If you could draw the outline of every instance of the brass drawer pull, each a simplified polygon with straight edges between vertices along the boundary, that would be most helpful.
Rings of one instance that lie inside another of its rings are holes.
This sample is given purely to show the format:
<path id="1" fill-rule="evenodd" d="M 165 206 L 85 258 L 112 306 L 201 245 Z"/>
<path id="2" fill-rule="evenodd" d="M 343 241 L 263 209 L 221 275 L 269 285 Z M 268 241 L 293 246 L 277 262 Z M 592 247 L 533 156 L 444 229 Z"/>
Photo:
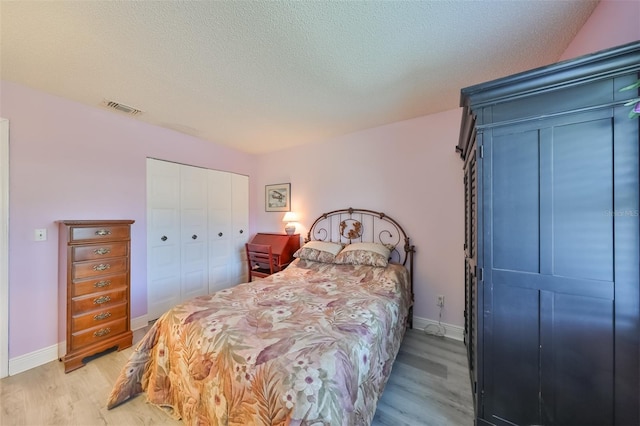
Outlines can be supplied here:
<path id="1" fill-rule="evenodd" d="M 110 268 L 110 264 L 100 264 L 95 266 L 92 268 L 96 271 L 102 271 L 106 270 Z"/>
<path id="2" fill-rule="evenodd" d="M 111 280 L 103 280 L 95 283 L 94 286 L 96 288 L 101 288 L 109 286 L 111 284 Z"/>
<path id="3" fill-rule="evenodd" d="M 110 328 L 101 328 L 101 329 L 93 333 L 94 337 L 102 337 L 110 333 Z"/>
<path id="4" fill-rule="evenodd" d="M 102 229 L 95 232 L 96 235 L 101 236 L 111 235 L 111 231 L 106 229 Z"/>
<path id="5" fill-rule="evenodd" d="M 111 312 L 104 312 L 99 314 L 98 314 L 93 317 L 95 321 L 103 320 L 112 316 Z"/>
<path id="6" fill-rule="evenodd" d="M 109 302 L 111 300 L 110 296 L 102 296 L 95 299 L 94 300 L 94 304 L 101 304 Z"/>
<path id="7" fill-rule="evenodd" d="M 98 248 L 100 249 L 96 249 L 92 252 L 97 255 L 103 255 L 108 254 L 112 251 L 108 248 Z"/>

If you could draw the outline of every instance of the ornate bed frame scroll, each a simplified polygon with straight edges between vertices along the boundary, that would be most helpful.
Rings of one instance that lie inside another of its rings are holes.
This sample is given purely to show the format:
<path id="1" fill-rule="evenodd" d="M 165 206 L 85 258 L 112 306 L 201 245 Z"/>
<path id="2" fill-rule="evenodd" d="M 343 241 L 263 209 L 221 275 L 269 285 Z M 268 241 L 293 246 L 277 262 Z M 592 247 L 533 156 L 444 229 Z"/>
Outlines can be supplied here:
<path id="1" fill-rule="evenodd" d="M 410 281 L 411 304 L 407 321 L 409 329 L 413 327 L 413 304 L 414 300 L 413 283 L 413 255 L 416 248 L 410 244 L 410 239 L 397 221 L 383 213 L 365 209 L 347 208 L 328 212 L 323 214 L 315 220 L 309 229 L 305 242 L 316 240 L 345 243 L 360 242 L 372 242 L 384 244 L 391 249 L 391 262 L 404 265 L 408 269 Z"/>

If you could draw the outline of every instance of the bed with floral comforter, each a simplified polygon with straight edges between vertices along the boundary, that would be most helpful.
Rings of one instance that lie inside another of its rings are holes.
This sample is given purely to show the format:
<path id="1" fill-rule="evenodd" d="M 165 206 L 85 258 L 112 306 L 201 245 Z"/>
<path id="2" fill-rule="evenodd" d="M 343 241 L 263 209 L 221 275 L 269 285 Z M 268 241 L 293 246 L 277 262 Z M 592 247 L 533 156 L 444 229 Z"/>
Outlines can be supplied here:
<path id="1" fill-rule="evenodd" d="M 108 401 L 109 409 L 142 392 L 146 392 L 148 401 L 163 408 L 172 415 L 191 425 L 367 425 L 371 422 L 401 342 L 411 301 L 408 270 L 403 266 L 389 263 L 387 267 L 333 264 L 296 259 L 286 270 L 259 281 L 243 284 L 180 304 L 159 318 L 141 341 L 119 375 Z"/>

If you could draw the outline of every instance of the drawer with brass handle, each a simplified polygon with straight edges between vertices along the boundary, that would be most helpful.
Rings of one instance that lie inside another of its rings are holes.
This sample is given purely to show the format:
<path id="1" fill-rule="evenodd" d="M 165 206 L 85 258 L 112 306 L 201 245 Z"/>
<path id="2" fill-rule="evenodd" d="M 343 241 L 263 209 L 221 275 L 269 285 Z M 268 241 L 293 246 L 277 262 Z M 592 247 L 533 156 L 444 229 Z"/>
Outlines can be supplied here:
<path id="1" fill-rule="evenodd" d="M 127 304 L 125 300 L 119 304 L 96 310 L 80 315 L 77 315 L 72 318 L 72 331 L 75 332 L 79 331 L 112 321 L 127 316 Z"/>
<path id="2" fill-rule="evenodd" d="M 94 337 L 102 337 L 110 333 L 111 331 L 112 330 L 108 327 L 104 328 L 102 328 L 97 331 L 96 330 L 93 334 Z"/>
<path id="3" fill-rule="evenodd" d="M 128 267 L 128 258 L 124 257 L 119 258 L 113 258 L 100 261 L 74 262 L 72 267 L 73 269 L 73 279 L 79 279 L 93 276 L 97 276 L 107 274 L 113 274 L 126 272 Z"/>
<path id="4" fill-rule="evenodd" d="M 118 334 L 121 333 L 127 329 L 127 319 L 126 317 L 98 325 L 98 326 L 71 333 L 71 344 L 73 348 L 79 348 L 86 345 L 91 344 Z"/>
<path id="5" fill-rule="evenodd" d="M 103 296 L 101 296 L 93 299 L 93 303 L 97 305 L 102 305 L 100 304 L 106 303 L 111 301 L 111 297 L 107 295 Z"/>
<path id="6" fill-rule="evenodd" d="M 100 292 L 127 286 L 128 284 L 128 276 L 125 272 L 124 274 L 113 275 L 97 278 L 92 278 L 74 281 L 72 287 L 72 297 L 84 295 L 92 293 Z"/>
<path id="7" fill-rule="evenodd" d="M 108 226 L 75 227 L 71 227 L 71 236 L 70 243 L 87 242 L 91 240 L 102 241 L 107 241 L 128 240 L 130 237 L 130 230 L 128 225 L 112 225 Z"/>
<path id="8" fill-rule="evenodd" d="M 104 307 L 113 305 L 126 300 L 127 294 L 127 288 L 119 288 L 121 289 L 116 289 L 106 292 L 101 292 L 77 297 L 72 299 L 72 307 L 74 313 L 81 314 L 97 309 L 103 309 Z"/>
<path id="9" fill-rule="evenodd" d="M 123 257 L 128 255 L 128 242 L 114 242 L 112 243 L 106 243 L 102 244 L 78 246 L 72 247 L 72 261 L 82 261 L 107 258 L 116 257 Z"/>

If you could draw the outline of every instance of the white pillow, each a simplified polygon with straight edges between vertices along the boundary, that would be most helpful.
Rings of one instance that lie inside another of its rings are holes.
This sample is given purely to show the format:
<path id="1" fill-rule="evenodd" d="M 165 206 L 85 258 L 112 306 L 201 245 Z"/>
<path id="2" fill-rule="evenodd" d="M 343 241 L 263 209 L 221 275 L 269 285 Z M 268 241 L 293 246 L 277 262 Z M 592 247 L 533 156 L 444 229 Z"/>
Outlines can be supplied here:
<path id="1" fill-rule="evenodd" d="M 332 242 L 318 241 L 308 241 L 304 246 L 304 247 L 321 251 L 329 252 L 335 256 L 343 249 L 343 245 L 339 243 Z"/>
<path id="2" fill-rule="evenodd" d="M 382 244 L 375 243 L 357 242 L 359 243 L 353 243 L 346 246 L 343 250 L 346 251 L 356 250 L 371 251 L 379 254 L 386 258 L 388 258 L 390 254 L 390 250 L 386 246 Z"/>
<path id="3" fill-rule="evenodd" d="M 327 263 L 333 263 L 337 254 L 342 250 L 343 246 L 339 243 L 320 241 L 308 241 L 305 245 L 295 252 L 293 256 L 301 259 Z"/>
<path id="4" fill-rule="evenodd" d="M 373 243 L 352 243 L 347 246 L 336 256 L 335 261 L 336 264 L 342 264 L 365 265 L 386 267 L 391 253 L 390 249 L 383 244 Z"/>

